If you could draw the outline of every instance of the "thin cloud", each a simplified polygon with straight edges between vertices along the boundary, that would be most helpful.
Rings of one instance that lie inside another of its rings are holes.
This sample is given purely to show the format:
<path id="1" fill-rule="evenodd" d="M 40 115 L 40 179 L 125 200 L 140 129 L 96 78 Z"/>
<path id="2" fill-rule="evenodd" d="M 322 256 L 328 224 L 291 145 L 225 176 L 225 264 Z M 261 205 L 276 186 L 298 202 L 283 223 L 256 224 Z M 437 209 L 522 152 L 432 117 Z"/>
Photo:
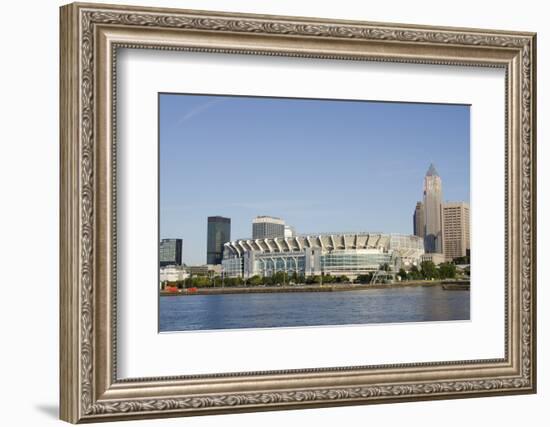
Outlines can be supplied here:
<path id="1" fill-rule="evenodd" d="M 177 123 L 177 127 L 181 125 L 192 118 L 203 113 L 212 107 L 222 102 L 224 99 L 215 99 L 206 102 L 197 106 L 189 111 L 180 118 Z"/>

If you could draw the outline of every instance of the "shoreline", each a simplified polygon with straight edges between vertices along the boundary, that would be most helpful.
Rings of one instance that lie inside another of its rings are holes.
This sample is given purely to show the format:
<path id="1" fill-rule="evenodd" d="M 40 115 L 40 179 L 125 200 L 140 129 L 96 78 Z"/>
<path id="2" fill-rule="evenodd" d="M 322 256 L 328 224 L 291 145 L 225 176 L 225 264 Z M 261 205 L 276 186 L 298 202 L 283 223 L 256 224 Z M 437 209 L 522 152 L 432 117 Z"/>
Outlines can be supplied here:
<path id="1" fill-rule="evenodd" d="M 236 287 L 198 288 L 192 292 L 182 290 L 175 292 L 159 291 L 160 296 L 169 296 L 173 297 L 178 296 L 211 295 L 230 294 L 281 293 L 323 292 L 339 292 L 363 290 L 380 289 L 415 287 L 429 287 L 442 285 L 445 290 L 469 290 L 470 286 L 470 282 L 465 280 L 443 281 L 410 281 L 402 283 L 384 284 L 371 285 L 365 284 L 351 284 L 309 285 L 279 286 Z"/>

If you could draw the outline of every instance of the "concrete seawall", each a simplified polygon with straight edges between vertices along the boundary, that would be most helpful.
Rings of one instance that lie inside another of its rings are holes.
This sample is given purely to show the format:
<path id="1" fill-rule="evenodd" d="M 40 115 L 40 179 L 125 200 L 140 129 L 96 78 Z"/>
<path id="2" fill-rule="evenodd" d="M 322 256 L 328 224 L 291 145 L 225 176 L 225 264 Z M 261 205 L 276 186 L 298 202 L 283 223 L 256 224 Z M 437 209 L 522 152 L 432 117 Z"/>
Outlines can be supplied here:
<path id="1" fill-rule="evenodd" d="M 456 290 L 468 290 L 470 281 L 408 281 L 402 283 L 370 285 L 366 284 L 355 284 L 325 285 L 281 286 L 232 287 L 203 288 L 199 288 L 192 292 L 184 290 L 177 292 L 160 291 L 160 296 L 182 296 L 205 295 L 234 294 L 276 293 L 322 292 L 335 292 L 364 290 L 397 288 L 427 286 L 436 286 L 443 285 L 443 289 Z"/>

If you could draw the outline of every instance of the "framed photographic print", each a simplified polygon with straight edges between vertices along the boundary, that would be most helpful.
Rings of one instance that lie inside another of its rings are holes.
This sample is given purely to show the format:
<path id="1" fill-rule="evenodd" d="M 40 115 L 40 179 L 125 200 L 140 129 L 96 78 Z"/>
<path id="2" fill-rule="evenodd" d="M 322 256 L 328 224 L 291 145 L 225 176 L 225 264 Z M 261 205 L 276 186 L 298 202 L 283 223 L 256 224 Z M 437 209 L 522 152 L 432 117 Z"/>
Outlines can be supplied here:
<path id="1" fill-rule="evenodd" d="M 88 4 L 73 4 L 61 7 L 61 419 L 74 423 L 85 422 L 528 393 L 536 392 L 536 310 L 535 34 L 530 33 Z"/>

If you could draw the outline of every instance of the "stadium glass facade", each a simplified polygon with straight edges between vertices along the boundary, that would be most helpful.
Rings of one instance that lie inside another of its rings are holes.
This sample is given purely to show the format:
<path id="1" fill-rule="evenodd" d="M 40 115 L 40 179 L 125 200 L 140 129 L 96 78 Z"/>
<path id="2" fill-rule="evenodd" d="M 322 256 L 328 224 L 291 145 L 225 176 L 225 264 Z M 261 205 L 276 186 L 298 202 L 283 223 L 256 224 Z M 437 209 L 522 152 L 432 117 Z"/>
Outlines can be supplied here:
<path id="1" fill-rule="evenodd" d="M 239 277 L 248 278 L 255 275 L 270 276 L 278 272 L 295 273 L 306 276 L 323 274 L 344 275 L 353 278 L 359 275 L 377 271 L 385 264 L 392 271 L 396 271 L 400 268 L 419 264 L 421 257 L 424 253 L 423 239 L 417 236 L 373 233 L 351 233 L 347 234 L 328 234 L 266 239 L 244 239 L 226 243 L 222 263 L 224 275 L 228 277 Z"/>

